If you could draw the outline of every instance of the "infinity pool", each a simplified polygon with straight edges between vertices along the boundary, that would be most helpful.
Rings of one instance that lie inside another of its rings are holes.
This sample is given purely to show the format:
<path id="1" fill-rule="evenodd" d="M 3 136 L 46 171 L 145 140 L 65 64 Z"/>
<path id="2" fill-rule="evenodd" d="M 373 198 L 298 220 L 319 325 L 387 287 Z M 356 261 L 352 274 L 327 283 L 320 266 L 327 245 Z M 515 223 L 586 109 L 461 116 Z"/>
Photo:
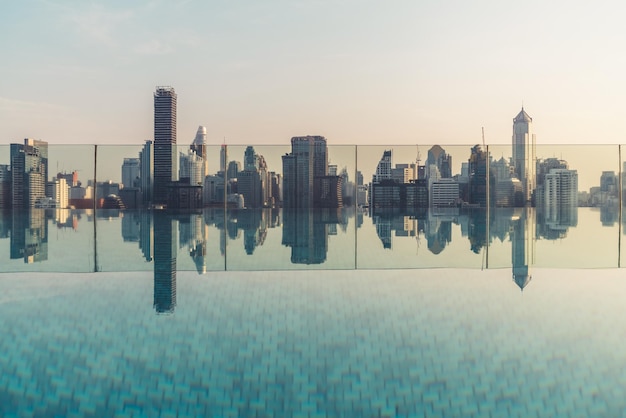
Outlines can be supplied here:
<path id="1" fill-rule="evenodd" d="M 511 278 L 511 269 L 491 270 L 440 269 L 436 270 L 373 270 L 273 272 L 179 272 L 168 297 L 171 304 L 167 314 L 157 313 L 162 296 L 151 272 L 72 274 L 30 273 L 0 274 L 0 333 L 0 416 L 134 416 L 138 417 L 203 416 L 558 416 L 622 416 L 626 414 L 626 352 L 621 348 L 626 337 L 626 281 L 621 270 L 535 270 L 523 291 Z"/>

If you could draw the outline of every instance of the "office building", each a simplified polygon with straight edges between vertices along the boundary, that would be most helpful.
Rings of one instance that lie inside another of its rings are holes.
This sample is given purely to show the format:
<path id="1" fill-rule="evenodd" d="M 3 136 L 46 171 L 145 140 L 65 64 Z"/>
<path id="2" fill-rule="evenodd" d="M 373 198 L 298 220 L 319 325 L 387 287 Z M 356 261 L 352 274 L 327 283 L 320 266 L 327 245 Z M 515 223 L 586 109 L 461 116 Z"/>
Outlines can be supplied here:
<path id="1" fill-rule="evenodd" d="M 124 158 L 123 163 L 121 170 L 122 180 L 122 186 L 126 188 L 140 187 L 141 177 L 141 163 L 139 158 Z"/>
<path id="2" fill-rule="evenodd" d="M 327 143 L 326 139 L 321 136 L 304 136 L 291 138 L 292 152 L 283 156 L 283 206 L 287 208 L 307 208 L 314 207 L 316 199 L 315 192 L 315 182 L 320 180 L 316 180 L 328 175 L 328 166 Z"/>
<path id="3" fill-rule="evenodd" d="M 177 96 L 173 87 L 157 87 L 154 96 L 154 157 L 153 202 L 157 204 L 165 204 L 167 200 L 167 187 L 170 182 L 177 180 L 178 171 L 177 167 L 176 138 L 177 130 L 176 123 L 177 117 L 176 113 L 177 103 Z"/>
<path id="4" fill-rule="evenodd" d="M 28 138 L 24 140 L 24 144 L 10 144 L 10 150 L 12 183 L 11 187 L 12 191 L 12 202 L 14 208 L 34 208 L 38 203 L 38 201 L 45 199 L 46 184 L 48 177 L 48 146 L 47 142 Z"/>
<path id="5" fill-rule="evenodd" d="M 471 150 L 470 157 L 468 161 L 469 178 L 467 199 L 470 204 L 477 205 L 481 207 L 486 207 L 491 200 L 492 194 L 493 192 L 491 188 L 493 181 L 493 176 L 489 173 L 490 183 L 487 182 L 488 168 L 488 157 L 487 152 L 483 151 L 480 145 L 475 145 Z"/>
<path id="6" fill-rule="evenodd" d="M 577 221 L 578 175 L 576 170 L 560 169 L 553 169 L 545 176 L 544 185 L 544 199 L 543 206 L 545 223 L 553 228 L 575 226 L 577 225 Z"/>
<path id="7" fill-rule="evenodd" d="M 191 149 L 185 153 L 181 152 L 179 158 L 179 180 L 189 179 L 189 184 L 196 185 L 203 185 L 205 176 L 204 172 L 205 160 Z"/>
<path id="8" fill-rule="evenodd" d="M 453 206 L 458 203 L 459 195 L 459 184 L 453 178 L 442 178 L 437 181 L 433 182 L 430 187 L 430 205 L 433 207 L 446 207 Z"/>
<path id="9" fill-rule="evenodd" d="M 69 192 L 70 188 L 67 183 L 65 178 L 58 178 L 48 183 L 48 191 L 47 195 L 49 196 L 50 203 L 47 207 L 62 208 L 69 208 Z"/>
<path id="10" fill-rule="evenodd" d="M 392 150 L 385 150 L 376 168 L 376 171 L 373 177 L 373 183 L 379 183 L 384 180 L 391 179 L 392 177 Z"/>
<path id="11" fill-rule="evenodd" d="M 428 152 L 428 156 L 426 162 L 426 167 L 433 166 L 437 167 L 437 170 L 439 174 L 439 178 L 452 178 L 452 157 L 446 153 L 446 152 L 442 147 L 438 145 L 433 145 Z"/>

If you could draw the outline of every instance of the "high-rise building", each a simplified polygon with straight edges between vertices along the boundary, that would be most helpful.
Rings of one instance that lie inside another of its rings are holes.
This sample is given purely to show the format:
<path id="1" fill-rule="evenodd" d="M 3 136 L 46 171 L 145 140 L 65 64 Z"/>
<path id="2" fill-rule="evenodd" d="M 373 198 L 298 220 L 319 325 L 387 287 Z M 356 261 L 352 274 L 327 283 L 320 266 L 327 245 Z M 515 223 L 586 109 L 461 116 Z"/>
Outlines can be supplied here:
<path id="1" fill-rule="evenodd" d="M 263 192 L 258 168 L 257 155 L 253 147 L 249 146 L 246 149 L 244 161 L 244 170 L 238 173 L 237 181 L 238 191 L 244 197 L 244 204 L 246 208 L 258 208 L 263 206 Z"/>
<path id="2" fill-rule="evenodd" d="M 428 156 L 426 162 L 426 167 L 432 166 L 432 165 L 436 166 L 439 173 L 439 178 L 452 178 L 452 157 L 446 153 L 442 147 L 438 145 L 434 145 L 428 152 Z"/>
<path id="3" fill-rule="evenodd" d="M 176 127 L 177 113 L 176 115 L 177 101 L 177 96 L 173 87 L 157 87 L 154 96 L 154 169 L 153 202 L 159 204 L 165 204 L 167 201 L 167 187 L 169 183 L 176 179 L 178 172 L 177 168 L 176 135 L 177 131 Z"/>
<path id="4" fill-rule="evenodd" d="M 207 140 L 206 127 L 202 126 L 199 126 L 195 137 L 190 147 L 191 151 L 202 159 L 202 181 L 204 181 L 204 177 L 209 174 L 208 173 L 207 148 Z"/>
<path id="5" fill-rule="evenodd" d="M 493 191 L 490 186 L 492 185 L 493 175 L 489 172 L 489 182 L 487 181 L 488 171 L 488 153 L 482 149 L 480 145 L 476 145 L 471 148 L 471 152 L 468 164 L 469 173 L 468 194 L 468 199 L 470 204 L 477 204 L 485 208 L 491 201 Z"/>
<path id="6" fill-rule="evenodd" d="M 48 146 L 47 142 L 28 138 L 24 140 L 24 144 L 11 144 L 12 199 L 14 208 L 20 208 L 35 207 L 39 201 L 46 198 L 45 190 L 48 177 Z"/>
<path id="7" fill-rule="evenodd" d="M 140 185 L 143 205 L 146 205 L 152 202 L 152 153 L 152 141 L 146 141 L 142 149 L 139 154 L 140 166 Z"/>
<path id="8" fill-rule="evenodd" d="M 50 199 L 50 203 L 53 207 L 58 208 L 69 208 L 69 191 L 70 187 L 67 183 L 65 178 L 57 178 L 48 184 L 49 191 L 48 195 Z"/>
<path id="9" fill-rule="evenodd" d="M 376 171 L 373 178 L 373 182 L 376 183 L 380 182 L 383 180 L 391 179 L 392 161 L 392 150 L 385 150 L 377 166 Z"/>
<path id="10" fill-rule="evenodd" d="M 284 187 L 283 196 L 283 206 L 290 208 L 306 208 L 313 207 L 315 203 L 315 179 L 326 176 L 328 172 L 328 166 L 327 143 L 326 138 L 319 136 L 304 136 L 291 138 L 292 153 L 283 156 L 283 182 Z"/>
<path id="11" fill-rule="evenodd" d="M 577 219 L 578 175 L 576 170 L 560 169 L 553 169 L 545 176 L 544 185 L 544 202 L 543 206 L 545 223 L 554 229 L 577 225 Z"/>
<path id="12" fill-rule="evenodd" d="M 526 113 L 523 108 L 513 120 L 513 135 L 512 140 L 513 156 L 512 160 L 515 174 L 522 184 L 523 193 L 525 201 L 530 203 L 536 180 L 535 175 L 535 165 L 536 161 L 535 150 L 535 136 L 532 132 L 532 118 Z"/>
<path id="13" fill-rule="evenodd" d="M 11 205 L 11 176 L 10 165 L 0 165 L 0 208 L 9 208 Z"/>
<path id="14" fill-rule="evenodd" d="M 122 183 L 124 188 L 131 188 L 140 186 L 141 169 L 141 163 L 139 158 L 124 158 L 123 163 L 121 170 L 122 177 Z"/>
<path id="15" fill-rule="evenodd" d="M 180 152 L 179 177 L 180 180 L 189 179 L 189 184 L 194 185 L 203 185 L 205 176 L 204 174 L 204 161 L 202 157 L 190 149 L 187 153 Z"/>
<path id="16" fill-rule="evenodd" d="M 227 149 L 227 145 L 223 143 L 220 149 L 220 171 L 223 175 L 224 174 L 227 167 L 228 155 Z"/>

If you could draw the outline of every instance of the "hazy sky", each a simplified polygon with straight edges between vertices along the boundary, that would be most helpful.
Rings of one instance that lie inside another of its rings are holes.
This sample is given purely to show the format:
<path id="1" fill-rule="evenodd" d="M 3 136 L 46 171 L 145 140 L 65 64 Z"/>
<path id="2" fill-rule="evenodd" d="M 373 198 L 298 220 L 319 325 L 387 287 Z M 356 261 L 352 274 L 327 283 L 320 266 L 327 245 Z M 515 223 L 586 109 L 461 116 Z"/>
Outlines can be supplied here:
<path id="1" fill-rule="evenodd" d="M 189 143 L 199 125 L 207 125 L 209 143 L 288 144 L 291 136 L 311 134 L 325 135 L 331 144 L 470 144 L 479 142 L 484 125 L 487 144 L 509 144 L 513 119 L 522 105 L 533 118 L 538 143 L 626 143 L 622 112 L 626 94 L 626 28 L 623 23 L 626 7 L 622 1 L 416 1 L 322 0 L 208 1 L 192 0 L 112 1 L 23 0 L 3 3 L 0 18 L 0 86 L 0 143 L 21 142 L 25 136 L 57 143 L 138 144 L 152 136 L 153 110 L 152 93 L 157 85 L 173 85 L 178 93 L 178 143 Z"/>

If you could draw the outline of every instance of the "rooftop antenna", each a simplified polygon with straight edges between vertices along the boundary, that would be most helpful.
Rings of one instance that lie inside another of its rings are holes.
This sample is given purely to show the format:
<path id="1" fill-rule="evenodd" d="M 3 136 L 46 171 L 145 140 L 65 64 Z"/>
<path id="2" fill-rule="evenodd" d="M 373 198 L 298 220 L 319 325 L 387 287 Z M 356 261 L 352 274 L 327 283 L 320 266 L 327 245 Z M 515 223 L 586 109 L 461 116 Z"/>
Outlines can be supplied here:
<path id="1" fill-rule="evenodd" d="M 485 148 L 486 147 L 485 142 L 484 127 L 481 127 L 482 133 L 482 140 L 483 148 Z"/>

